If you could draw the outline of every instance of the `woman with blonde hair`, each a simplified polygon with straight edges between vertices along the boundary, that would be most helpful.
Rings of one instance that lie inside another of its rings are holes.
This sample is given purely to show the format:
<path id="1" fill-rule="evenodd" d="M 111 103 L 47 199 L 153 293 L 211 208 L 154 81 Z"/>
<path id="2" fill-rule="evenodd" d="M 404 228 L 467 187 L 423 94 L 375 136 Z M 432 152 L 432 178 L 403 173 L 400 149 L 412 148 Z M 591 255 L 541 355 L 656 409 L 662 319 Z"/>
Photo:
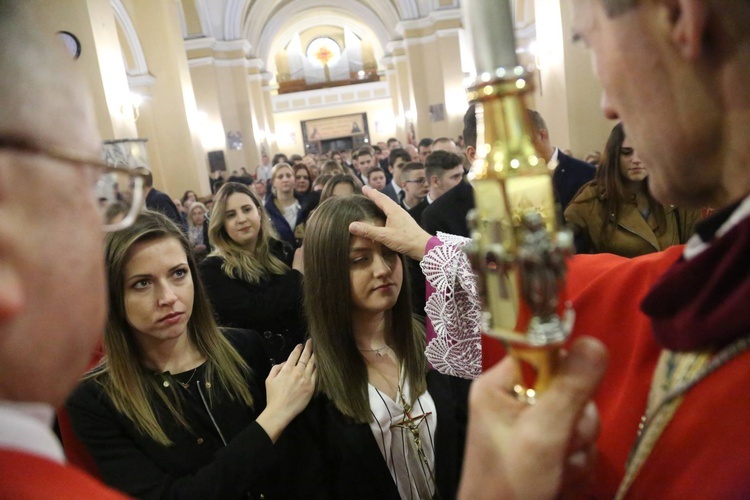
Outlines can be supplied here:
<path id="1" fill-rule="evenodd" d="M 313 435 L 322 454 L 323 465 L 321 483 L 331 498 L 381 499 L 386 498 L 454 498 L 461 470 L 469 381 L 443 375 L 429 369 L 425 356 L 425 335 L 423 326 L 412 317 L 409 287 L 403 256 L 371 240 L 351 235 L 349 229 L 352 222 L 383 226 L 386 216 L 373 202 L 362 196 L 333 197 L 321 204 L 311 216 L 304 254 L 305 270 L 305 308 L 318 363 L 318 396 L 304 414 L 313 422 Z"/>
<path id="2" fill-rule="evenodd" d="M 288 471 L 278 466 L 278 454 L 295 459 L 288 446 L 296 441 L 294 426 L 284 430 L 308 403 L 316 379 L 315 362 L 310 345 L 296 347 L 285 364 L 271 368 L 256 332 L 218 329 L 200 280 L 189 242 L 178 227 L 158 212 L 145 212 L 130 228 L 107 235 L 105 252 L 108 272 L 110 311 L 104 335 L 104 358 L 84 379 L 66 405 L 75 434 L 91 454 L 105 483 L 139 498 L 246 498 L 248 493 L 285 495 L 289 485 Z"/>
<path id="3" fill-rule="evenodd" d="M 261 202 L 248 186 L 238 183 L 227 183 L 216 193 L 213 214 L 209 226 L 209 238 L 214 251 L 201 263 L 201 278 L 216 313 L 219 325 L 257 330 L 261 334 L 272 363 L 280 362 L 287 357 L 296 344 L 302 342 L 306 334 L 306 324 L 302 310 L 302 291 L 301 256 L 295 254 L 289 245 L 278 238 Z"/>

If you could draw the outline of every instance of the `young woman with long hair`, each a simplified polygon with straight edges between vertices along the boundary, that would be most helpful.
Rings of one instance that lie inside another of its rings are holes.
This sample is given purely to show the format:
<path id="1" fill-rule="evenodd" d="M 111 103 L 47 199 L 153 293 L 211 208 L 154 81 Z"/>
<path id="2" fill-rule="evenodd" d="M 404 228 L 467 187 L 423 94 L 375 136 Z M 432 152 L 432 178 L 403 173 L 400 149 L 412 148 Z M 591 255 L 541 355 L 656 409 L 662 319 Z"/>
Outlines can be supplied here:
<path id="1" fill-rule="evenodd" d="M 215 311 L 219 325 L 250 329 L 260 332 L 272 362 L 282 362 L 296 345 L 303 341 L 307 332 L 302 307 L 302 290 L 301 257 L 294 261 L 294 250 L 278 238 L 261 202 L 250 188 L 240 183 L 226 183 L 215 196 L 214 207 L 209 225 L 209 238 L 213 251 L 201 264 L 201 278 Z"/>
<path id="2" fill-rule="evenodd" d="M 700 218 L 700 211 L 688 211 L 671 206 L 664 206 L 654 199 L 648 189 L 648 166 L 639 157 L 625 134 L 622 123 L 613 128 L 606 145 L 595 179 L 582 187 L 565 211 L 565 219 L 574 229 L 579 253 L 611 253 L 627 257 L 633 257 L 662 250 L 670 246 L 686 242 L 693 232 L 694 225 Z"/>
<path id="3" fill-rule="evenodd" d="M 349 226 L 354 221 L 383 226 L 386 216 L 373 202 L 362 196 L 333 197 L 322 203 L 311 216 L 304 254 L 305 276 L 305 309 L 318 363 L 318 391 L 320 395 L 306 413 L 312 420 L 324 461 L 322 482 L 333 498 L 451 498 L 455 496 L 461 466 L 466 416 L 467 381 L 443 375 L 429 369 L 425 356 L 425 335 L 423 326 L 412 317 L 408 279 L 404 269 L 403 256 L 371 240 L 350 235 Z"/>
<path id="4" fill-rule="evenodd" d="M 286 472 L 277 465 L 277 455 L 285 449 L 284 439 L 275 446 L 285 428 L 308 403 L 315 381 L 315 361 L 310 344 L 296 347 L 285 364 L 271 368 L 258 335 L 248 331 L 222 331 L 217 327 L 205 292 L 199 279 L 190 244 L 179 228 L 160 213 L 145 212 L 130 228 L 107 235 L 105 251 L 108 273 L 110 311 L 104 336 L 104 358 L 85 378 L 66 405 L 73 429 L 93 457 L 104 482 L 138 498 L 246 498 L 247 494 L 280 493 L 288 486 Z M 284 437 L 293 440 L 294 431 Z"/>

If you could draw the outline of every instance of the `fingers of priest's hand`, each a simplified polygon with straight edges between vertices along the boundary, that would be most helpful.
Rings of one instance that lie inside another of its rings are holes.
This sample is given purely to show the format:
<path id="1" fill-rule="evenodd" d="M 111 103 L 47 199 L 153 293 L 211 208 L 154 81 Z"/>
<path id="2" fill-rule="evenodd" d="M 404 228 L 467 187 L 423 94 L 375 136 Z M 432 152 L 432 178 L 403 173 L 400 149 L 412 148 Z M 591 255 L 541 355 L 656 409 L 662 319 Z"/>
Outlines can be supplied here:
<path id="1" fill-rule="evenodd" d="M 429 234 L 423 230 L 409 214 L 387 196 L 373 189 L 365 187 L 362 192 L 377 204 L 386 213 L 386 220 L 384 228 L 363 222 L 353 222 L 349 227 L 350 232 L 355 235 L 376 241 L 397 252 L 407 255 L 416 260 L 421 260 L 424 256 L 425 247 L 430 238 Z"/>

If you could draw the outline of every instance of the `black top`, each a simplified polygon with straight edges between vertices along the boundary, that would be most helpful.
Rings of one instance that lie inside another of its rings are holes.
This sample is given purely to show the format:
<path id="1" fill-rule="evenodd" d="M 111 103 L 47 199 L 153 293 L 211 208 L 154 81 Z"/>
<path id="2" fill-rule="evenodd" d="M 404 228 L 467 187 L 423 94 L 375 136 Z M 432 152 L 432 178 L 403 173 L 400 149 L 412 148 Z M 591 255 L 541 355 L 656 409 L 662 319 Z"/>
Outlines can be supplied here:
<path id="1" fill-rule="evenodd" d="M 291 270 L 282 275 L 272 275 L 256 284 L 251 284 L 240 279 L 227 276 L 222 269 L 223 259 L 216 256 L 210 256 L 200 263 L 200 274 L 220 326 L 250 329 L 258 331 L 261 335 L 271 362 L 275 364 L 285 361 L 296 345 L 304 341 L 307 331 L 307 327 L 303 312 L 302 274 L 295 270 Z"/>
<path id="2" fill-rule="evenodd" d="M 340 499 L 375 500 L 400 499 L 398 488 L 392 477 L 368 423 L 356 423 L 339 412 L 331 401 L 321 395 L 314 399 L 300 417 L 308 421 L 315 444 L 322 453 L 323 466 L 318 468 L 320 475 L 317 486 L 322 492 L 310 497 Z M 434 447 L 435 455 L 434 472 L 437 492 L 434 498 L 451 499 L 456 497 L 461 472 L 468 414 L 467 409 L 470 381 L 429 371 L 427 375 L 428 391 L 435 403 L 437 418 Z M 312 463 L 309 468 L 315 469 L 316 464 Z M 306 454 L 306 450 L 301 448 L 301 453 Z"/>
<path id="3" fill-rule="evenodd" d="M 159 400 L 152 401 L 152 405 L 162 426 L 174 445 L 165 447 L 139 432 L 131 421 L 117 411 L 97 379 L 90 379 L 81 383 L 67 402 L 67 407 L 74 432 L 94 458 L 105 483 L 138 498 L 259 498 L 293 498 L 296 494 L 285 489 L 293 486 L 289 477 L 295 454 L 287 455 L 295 436 L 309 433 L 293 422 L 274 445 L 264 430 L 255 420 L 265 407 L 264 381 L 270 368 L 261 340 L 255 331 L 227 330 L 226 335 L 252 370 L 246 380 L 255 404 L 252 409 L 237 401 L 231 401 L 219 385 L 204 378 L 203 366 L 183 374 L 153 374 L 162 383 L 170 383 L 164 391 L 183 390 L 177 383 L 193 377 L 182 397 L 182 413 L 190 426 L 190 430 L 180 427 Z M 207 401 L 209 391 L 214 398 L 210 407 L 202 401 L 201 392 Z"/>

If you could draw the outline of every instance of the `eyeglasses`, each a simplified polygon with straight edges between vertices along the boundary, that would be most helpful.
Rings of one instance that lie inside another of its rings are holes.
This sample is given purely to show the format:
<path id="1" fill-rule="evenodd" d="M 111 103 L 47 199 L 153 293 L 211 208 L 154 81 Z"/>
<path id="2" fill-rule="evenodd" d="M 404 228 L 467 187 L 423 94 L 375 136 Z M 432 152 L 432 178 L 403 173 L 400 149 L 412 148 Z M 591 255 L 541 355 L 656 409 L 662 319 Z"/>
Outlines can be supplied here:
<path id="1" fill-rule="evenodd" d="M 420 178 L 412 180 L 407 180 L 403 182 L 408 183 L 420 184 L 424 185 L 428 184 L 428 183 L 427 179 L 423 177 L 424 178 Z"/>
<path id="2" fill-rule="evenodd" d="M 128 168 L 110 166 L 100 160 L 83 156 L 75 152 L 59 148 L 42 146 L 30 140 L 12 136 L 0 136 L 0 149 L 9 149 L 19 152 L 34 155 L 39 155 L 80 167 L 87 166 L 94 168 L 97 172 L 97 176 L 92 186 L 92 193 L 99 207 L 103 230 L 107 232 L 117 231 L 126 228 L 134 222 L 141 211 L 144 203 L 143 189 L 145 174 Z"/>

